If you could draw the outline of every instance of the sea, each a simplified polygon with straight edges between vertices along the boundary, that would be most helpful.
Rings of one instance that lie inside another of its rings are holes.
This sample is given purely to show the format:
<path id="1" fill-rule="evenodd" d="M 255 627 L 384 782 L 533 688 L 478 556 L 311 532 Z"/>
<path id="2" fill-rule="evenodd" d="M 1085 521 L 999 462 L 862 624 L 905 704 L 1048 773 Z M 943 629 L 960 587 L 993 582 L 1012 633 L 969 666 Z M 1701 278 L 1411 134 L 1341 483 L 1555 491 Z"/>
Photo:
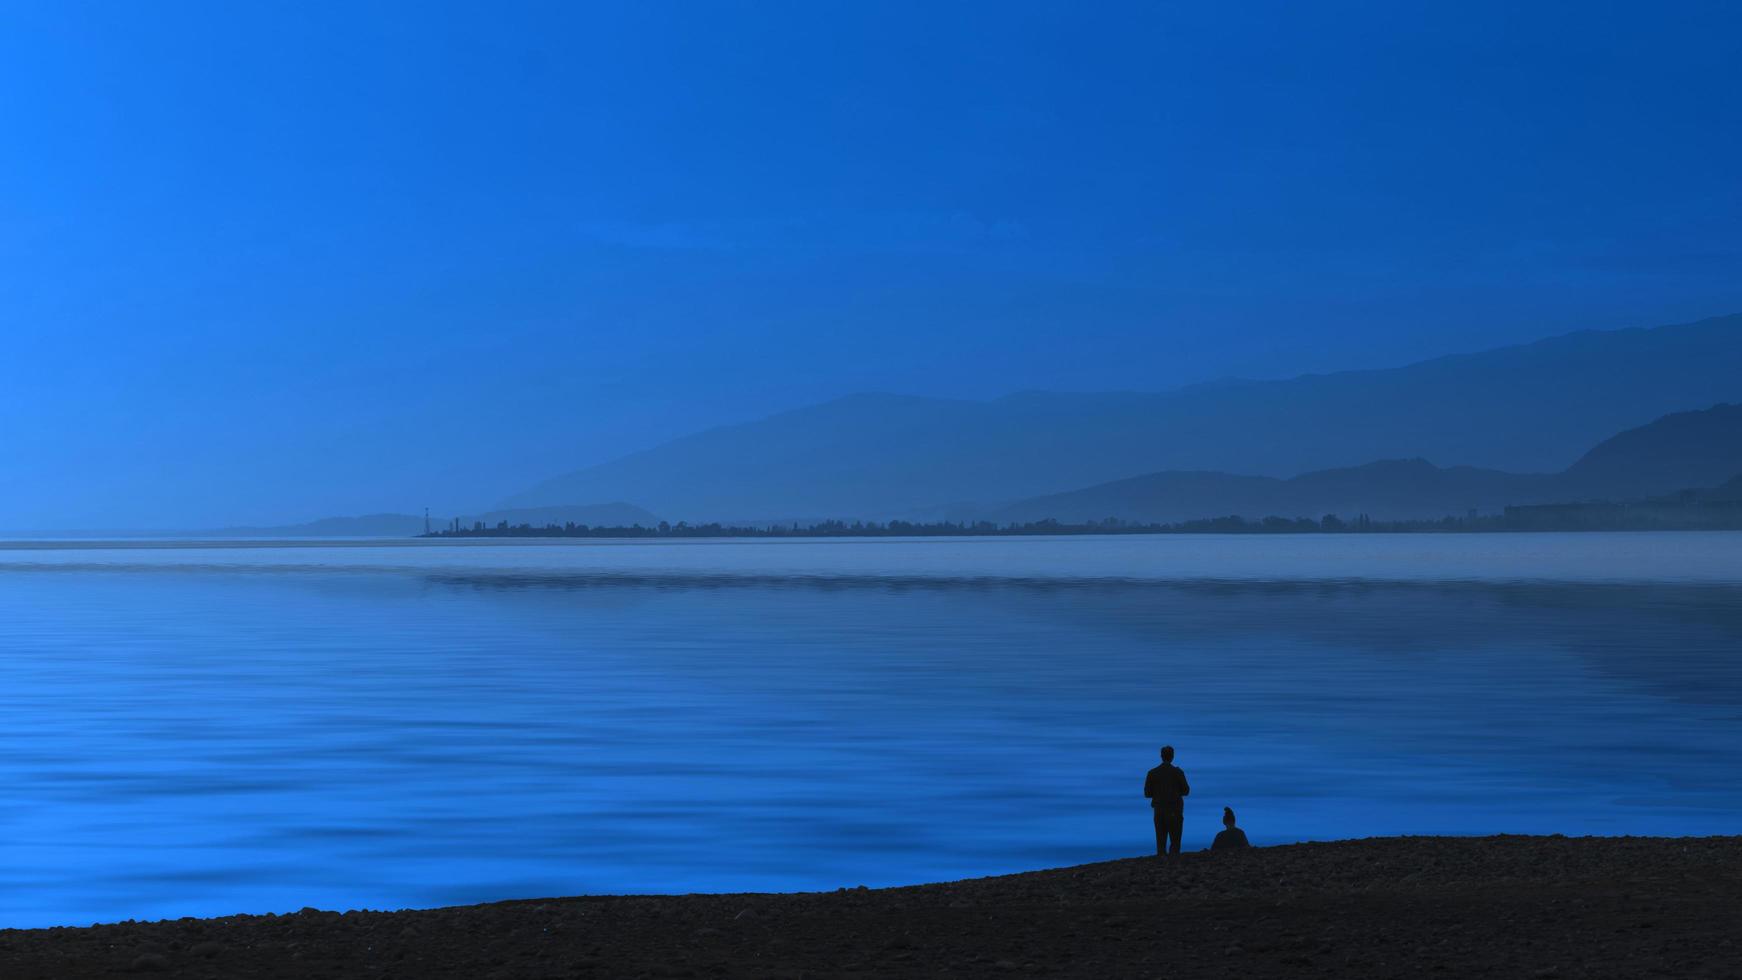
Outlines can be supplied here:
<path id="1" fill-rule="evenodd" d="M 0 928 L 328 908 L 395 909 L 574 894 L 821 890 L 960 879 L 1153 853 L 1153 827 L 1140 787 L 1162 744 L 1172 744 L 1190 781 L 1184 844 L 1204 848 L 1229 805 L 1255 844 L 1413 834 L 1709 835 L 1742 833 L 1742 533 L 1189 535 L 745 540 L 29 541 L 0 542 Z"/>

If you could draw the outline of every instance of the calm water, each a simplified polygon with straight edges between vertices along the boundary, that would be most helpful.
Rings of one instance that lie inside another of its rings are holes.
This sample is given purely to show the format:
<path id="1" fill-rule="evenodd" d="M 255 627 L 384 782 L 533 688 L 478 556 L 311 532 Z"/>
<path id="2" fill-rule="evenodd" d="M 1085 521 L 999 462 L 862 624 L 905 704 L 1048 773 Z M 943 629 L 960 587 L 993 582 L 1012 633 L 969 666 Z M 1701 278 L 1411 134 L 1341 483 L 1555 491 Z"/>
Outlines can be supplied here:
<path id="1" fill-rule="evenodd" d="M 0 545 L 0 926 L 324 907 L 404 907 L 583 892 L 838 888 L 962 877 L 1143 853 L 1153 846 L 1140 783 L 1160 741 L 1174 742 L 1195 789 L 1187 811 L 1187 846 L 1204 846 L 1223 804 L 1235 805 L 1255 843 L 1396 833 L 1742 833 L 1742 534 L 1191 537 L 518 545 L 398 543 L 315 547 Z"/>

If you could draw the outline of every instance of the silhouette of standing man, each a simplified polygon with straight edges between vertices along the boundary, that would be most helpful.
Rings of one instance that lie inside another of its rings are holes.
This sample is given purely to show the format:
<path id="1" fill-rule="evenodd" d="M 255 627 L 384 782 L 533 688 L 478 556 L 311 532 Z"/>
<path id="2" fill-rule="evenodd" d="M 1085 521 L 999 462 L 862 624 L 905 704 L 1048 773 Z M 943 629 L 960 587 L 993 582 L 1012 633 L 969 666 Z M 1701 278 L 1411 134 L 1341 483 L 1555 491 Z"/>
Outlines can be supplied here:
<path id="1" fill-rule="evenodd" d="M 1163 746 L 1160 750 L 1161 764 L 1148 772 L 1144 783 L 1144 795 L 1152 801 L 1158 855 L 1180 853 L 1183 824 L 1183 798 L 1189 794 L 1190 788 L 1183 771 L 1173 765 L 1174 751 L 1173 746 Z"/>

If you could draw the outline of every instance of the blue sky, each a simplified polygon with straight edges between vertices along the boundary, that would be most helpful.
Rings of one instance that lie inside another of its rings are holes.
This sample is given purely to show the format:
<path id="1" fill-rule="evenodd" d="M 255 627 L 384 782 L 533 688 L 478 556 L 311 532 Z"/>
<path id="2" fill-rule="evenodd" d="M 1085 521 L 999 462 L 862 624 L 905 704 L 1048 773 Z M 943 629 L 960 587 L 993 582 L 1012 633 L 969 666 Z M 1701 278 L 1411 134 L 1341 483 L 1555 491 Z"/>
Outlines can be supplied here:
<path id="1" fill-rule="evenodd" d="M 1654 325 L 1742 310 L 1742 8 L 1723 3 L 876 3 L 371 4 L 7 3 L 0 17 L 0 527 L 205 526 L 387 510 L 473 510 L 549 475 L 684 433 L 862 389 L 983 398 L 1021 389 L 1154 389 L 1230 375 L 1267 376 L 1389 364 L 1590 327 Z"/>

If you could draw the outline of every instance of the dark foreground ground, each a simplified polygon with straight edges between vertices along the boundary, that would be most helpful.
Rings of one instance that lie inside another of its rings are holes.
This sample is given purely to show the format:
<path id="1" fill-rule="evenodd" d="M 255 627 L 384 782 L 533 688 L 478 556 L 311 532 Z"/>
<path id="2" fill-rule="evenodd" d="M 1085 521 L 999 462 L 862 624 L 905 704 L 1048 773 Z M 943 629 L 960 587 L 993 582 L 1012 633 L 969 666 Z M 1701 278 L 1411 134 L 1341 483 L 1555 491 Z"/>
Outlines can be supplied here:
<path id="1" fill-rule="evenodd" d="M 1742 837 L 1688 839 L 1500 837 L 1379 839 L 1270 848 L 1235 854 L 1190 854 L 1173 861 L 1145 858 L 948 884 L 834 893 L 565 898 L 421 911 L 293 914 L 0 932 L 0 976 L 8 980 L 153 975 L 211 978 L 298 977 L 488 978 L 1073 976 L 1078 977 L 1742 977 Z"/>

